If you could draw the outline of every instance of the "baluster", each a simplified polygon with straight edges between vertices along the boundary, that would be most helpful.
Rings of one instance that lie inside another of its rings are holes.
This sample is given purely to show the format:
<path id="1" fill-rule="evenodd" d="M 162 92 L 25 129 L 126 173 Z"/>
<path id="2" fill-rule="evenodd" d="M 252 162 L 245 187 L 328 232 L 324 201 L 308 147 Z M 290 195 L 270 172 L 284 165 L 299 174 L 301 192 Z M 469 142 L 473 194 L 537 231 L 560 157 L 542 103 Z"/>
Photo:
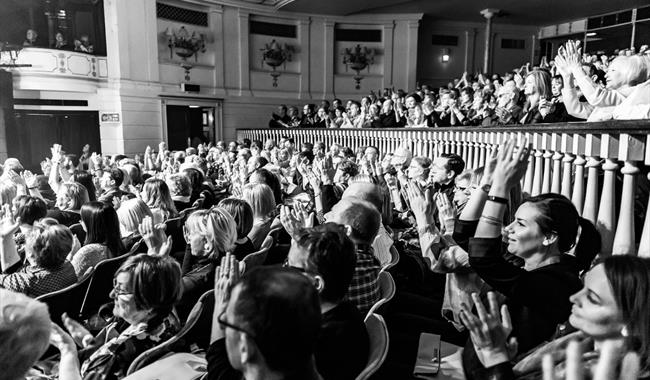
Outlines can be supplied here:
<path id="1" fill-rule="evenodd" d="M 550 191 L 551 171 L 552 167 L 551 162 L 551 158 L 553 157 L 553 153 L 550 149 L 550 135 L 544 133 L 542 137 L 543 154 L 542 156 L 544 160 L 541 194 L 549 193 Z"/>
<path id="2" fill-rule="evenodd" d="M 638 253 L 638 256 L 643 257 L 650 258 L 650 196 L 648 202 L 646 209 L 645 221 L 643 227 Z M 647 158 L 650 158 L 650 145 L 646 147 L 649 153 Z M 650 139 L 646 139 L 646 144 L 650 144 Z M 646 160 L 646 165 L 650 164 L 650 160 Z M 650 181 L 650 172 L 647 177 Z"/>
<path id="3" fill-rule="evenodd" d="M 600 163 L 600 146 L 601 142 L 599 136 L 592 134 L 587 134 L 585 141 L 585 154 L 588 158 L 586 165 L 588 169 L 588 173 L 585 198 L 584 207 L 582 217 L 590 221 L 595 225 L 597 221 L 598 195 L 598 179 Z"/>
<path id="4" fill-rule="evenodd" d="M 619 144 L 619 158 L 625 162 L 624 166 L 621 171 L 623 175 L 623 185 L 617 226 L 613 244 L 612 254 L 627 254 L 636 255 L 634 208 L 636 185 L 636 177 L 640 172 L 637 161 L 642 161 L 645 152 L 643 150 L 644 145 L 643 140 L 644 137 L 625 134 L 621 134 Z"/>
<path id="5" fill-rule="evenodd" d="M 479 147 L 479 152 L 478 159 L 477 168 L 485 166 L 486 156 L 487 137 L 487 133 L 481 132 L 480 131 L 478 135 Z"/>
<path id="6" fill-rule="evenodd" d="M 561 168 L 561 160 L 564 155 L 560 152 L 565 152 L 564 145 L 560 146 L 564 139 L 563 140 L 564 135 L 560 135 L 554 132 L 551 136 L 551 147 L 552 155 L 549 159 L 553 162 L 552 168 L 550 188 L 549 191 L 552 193 L 560 194 Z"/>
<path id="7" fill-rule="evenodd" d="M 601 252 L 604 256 L 611 255 L 614 236 L 614 227 L 616 222 L 615 203 L 615 177 L 618 166 L 615 160 L 618 147 L 618 142 L 608 134 L 601 135 L 601 156 L 605 158 L 605 162 L 602 166 L 604 174 L 596 226 L 601 236 Z"/>
<path id="8" fill-rule="evenodd" d="M 536 196 L 540 194 L 542 186 L 543 170 L 543 152 L 539 149 L 541 144 L 541 136 L 536 133 L 533 136 L 533 145 L 534 153 L 533 153 L 535 161 L 534 166 L 534 173 L 530 195 L 532 196 Z"/>

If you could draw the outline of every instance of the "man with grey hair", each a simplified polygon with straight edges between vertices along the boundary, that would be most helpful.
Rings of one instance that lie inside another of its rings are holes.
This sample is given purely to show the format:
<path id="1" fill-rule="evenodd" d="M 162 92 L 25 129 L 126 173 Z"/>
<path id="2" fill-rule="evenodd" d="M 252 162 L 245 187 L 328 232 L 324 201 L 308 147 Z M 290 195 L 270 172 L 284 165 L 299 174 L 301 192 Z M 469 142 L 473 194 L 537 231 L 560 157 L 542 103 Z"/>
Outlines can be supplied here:
<path id="1" fill-rule="evenodd" d="M 390 248 L 393 244 L 393 240 L 385 229 L 381 215 L 382 215 L 384 207 L 385 197 L 381 187 L 375 184 L 367 183 L 352 183 L 344 192 L 342 198 L 357 198 L 370 203 L 374 206 L 380 214 L 380 218 L 377 233 L 372 245 L 374 255 L 379 261 L 383 265 L 387 264 L 391 259 Z"/>
<path id="2" fill-rule="evenodd" d="M 44 354 L 50 343 L 51 323 L 49 313 L 46 305 L 22 294 L 0 288 L 0 380 L 14 380 L 23 379 L 26 373 L 40 357 Z"/>
<path id="3" fill-rule="evenodd" d="M 372 246 L 378 231 L 381 217 L 375 206 L 369 202 L 354 197 L 342 198 L 325 216 L 326 221 L 344 225 L 349 231 L 348 235 L 355 244 L 357 249 L 354 275 L 348 292 L 347 297 L 359 310 L 362 315 L 366 315 L 369 310 L 380 298 L 378 278 L 381 265 L 378 259 L 374 256 Z"/>

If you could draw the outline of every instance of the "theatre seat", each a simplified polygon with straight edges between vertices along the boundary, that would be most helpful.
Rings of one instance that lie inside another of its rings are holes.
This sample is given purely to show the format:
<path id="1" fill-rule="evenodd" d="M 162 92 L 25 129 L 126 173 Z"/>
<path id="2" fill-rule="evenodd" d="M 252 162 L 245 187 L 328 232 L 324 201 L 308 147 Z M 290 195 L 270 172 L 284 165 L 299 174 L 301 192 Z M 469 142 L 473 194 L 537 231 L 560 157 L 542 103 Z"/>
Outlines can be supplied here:
<path id="1" fill-rule="evenodd" d="M 389 342 L 389 337 L 387 327 L 382 316 L 375 314 L 369 314 L 366 318 L 365 322 L 367 331 L 369 336 L 369 358 L 366 366 L 362 372 L 356 377 L 356 380 L 365 380 L 370 378 L 381 366 L 385 360 L 388 352 Z"/>
<path id="2" fill-rule="evenodd" d="M 264 264 L 267 258 L 269 250 L 270 250 L 274 243 L 274 239 L 272 235 L 269 234 L 263 242 L 259 251 L 249 254 L 242 260 L 245 264 L 245 271 L 248 271 L 253 268 Z"/>
<path id="3" fill-rule="evenodd" d="M 109 294 L 113 288 L 113 278 L 116 272 L 126 259 L 138 252 L 145 243 L 141 239 L 133 245 L 129 252 L 120 256 L 102 261 L 96 266 L 91 277 L 81 308 L 79 312 L 79 317 L 83 320 L 87 319 L 97 312 L 102 305 L 111 301 Z"/>
<path id="4" fill-rule="evenodd" d="M 399 252 L 393 244 L 390 248 L 391 260 L 382 267 L 381 272 L 386 271 L 398 264 L 400 257 Z"/>
<path id="5" fill-rule="evenodd" d="M 396 290 L 396 286 L 393 278 L 390 273 L 382 270 L 379 274 L 378 281 L 380 293 L 380 298 L 371 308 L 368 313 L 366 318 L 370 317 L 373 313 L 382 314 L 382 310 L 389 301 L 394 297 Z"/>
<path id="6" fill-rule="evenodd" d="M 214 307 L 214 291 L 210 290 L 201 296 L 192 310 L 184 326 L 178 333 L 168 340 L 146 351 L 138 356 L 131 364 L 128 370 L 127 375 L 131 374 L 146 366 L 159 360 L 170 353 L 188 351 L 198 349 L 206 351 L 210 343 L 211 330 Z"/>
<path id="7" fill-rule="evenodd" d="M 43 295 L 36 299 L 43 302 L 48 305 L 51 321 L 62 327 L 64 327 L 60 316 L 64 313 L 67 313 L 70 318 L 78 319 L 92 276 L 92 274 L 86 276 L 79 282 L 61 290 Z"/>

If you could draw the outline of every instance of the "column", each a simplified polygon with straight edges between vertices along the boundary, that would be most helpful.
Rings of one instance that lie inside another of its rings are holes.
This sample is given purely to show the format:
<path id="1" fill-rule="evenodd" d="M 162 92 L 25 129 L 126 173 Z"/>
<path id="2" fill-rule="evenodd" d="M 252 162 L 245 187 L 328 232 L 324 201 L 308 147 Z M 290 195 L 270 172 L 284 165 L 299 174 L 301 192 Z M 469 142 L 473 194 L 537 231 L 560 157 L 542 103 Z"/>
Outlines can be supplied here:
<path id="1" fill-rule="evenodd" d="M 239 20 L 239 96 L 252 96 L 250 89 L 250 78 L 249 55 L 249 12 L 239 8 L 238 16 Z"/>
<path id="2" fill-rule="evenodd" d="M 383 87 L 388 88 L 392 87 L 393 81 L 393 54 L 394 34 L 395 24 L 393 20 L 389 23 L 385 23 L 383 26 L 384 55 Z"/>
<path id="3" fill-rule="evenodd" d="M 324 65 L 325 69 L 323 73 L 324 77 L 325 88 L 324 98 L 329 99 L 334 98 L 334 58 L 332 54 L 336 55 L 334 48 L 334 32 L 335 22 L 326 20 L 323 24 L 325 29 L 323 49 Z"/>
<path id="4" fill-rule="evenodd" d="M 311 72 L 310 57 L 311 50 L 310 47 L 310 30 L 311 18 L 308 18 L 299 20 L 299 36 L 301 45 L 300 50 L 301 61 L 300 78 L 300 99 L 311 99 L 310 86 L 310 70 Z"/>
<path id="5" fill-rule="evenodd" d="M 491 52 L 492 48 L 491 44 L 492 40 L 492 21 L 493 17 L 497 16 L 500 11 L 499 9 L 486 8 L 480 12 L 481 14 L 486 20 L 484 51 L 483 72 L 490 72 Z"/>

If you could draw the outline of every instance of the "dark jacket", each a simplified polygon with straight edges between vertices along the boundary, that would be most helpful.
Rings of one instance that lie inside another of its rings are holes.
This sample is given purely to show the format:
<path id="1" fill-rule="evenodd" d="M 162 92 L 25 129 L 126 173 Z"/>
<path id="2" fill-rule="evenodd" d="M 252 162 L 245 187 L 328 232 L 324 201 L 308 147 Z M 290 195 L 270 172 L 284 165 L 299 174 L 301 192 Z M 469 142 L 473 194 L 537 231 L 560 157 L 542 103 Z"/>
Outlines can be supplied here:
<path id="1" fill-rule="evenodd" d="M 571 309 L 570 296 L 582 288 L 575 260 L 567 255 L 563 255 L 558 262 L 528 271 L 509 262 L 503 252 L 501 238 L 472 238 L 469 242 L 469 264 L 487 284 L 507 298 L 506 304 L 510 313 L 513 327 L 512 336 L 517 338 L 519 352 L 526 352 L 554 335 L 556 326 L 567 320 Z M 467 379 L 483 379 L 486 371 L 479 362 L 471 342 L 469 340 L 463 353 L 463 365 Z"/>
<path id="2" fill-rule="evenodd" d="M 345 301 L 323 314 L 323 323 L 315 354 L 317 368 L 324 380 L 339 380 L 354 379 L 365 367 L 368 359 L 369 339 L 361 313 L 349 302 Z"/>

